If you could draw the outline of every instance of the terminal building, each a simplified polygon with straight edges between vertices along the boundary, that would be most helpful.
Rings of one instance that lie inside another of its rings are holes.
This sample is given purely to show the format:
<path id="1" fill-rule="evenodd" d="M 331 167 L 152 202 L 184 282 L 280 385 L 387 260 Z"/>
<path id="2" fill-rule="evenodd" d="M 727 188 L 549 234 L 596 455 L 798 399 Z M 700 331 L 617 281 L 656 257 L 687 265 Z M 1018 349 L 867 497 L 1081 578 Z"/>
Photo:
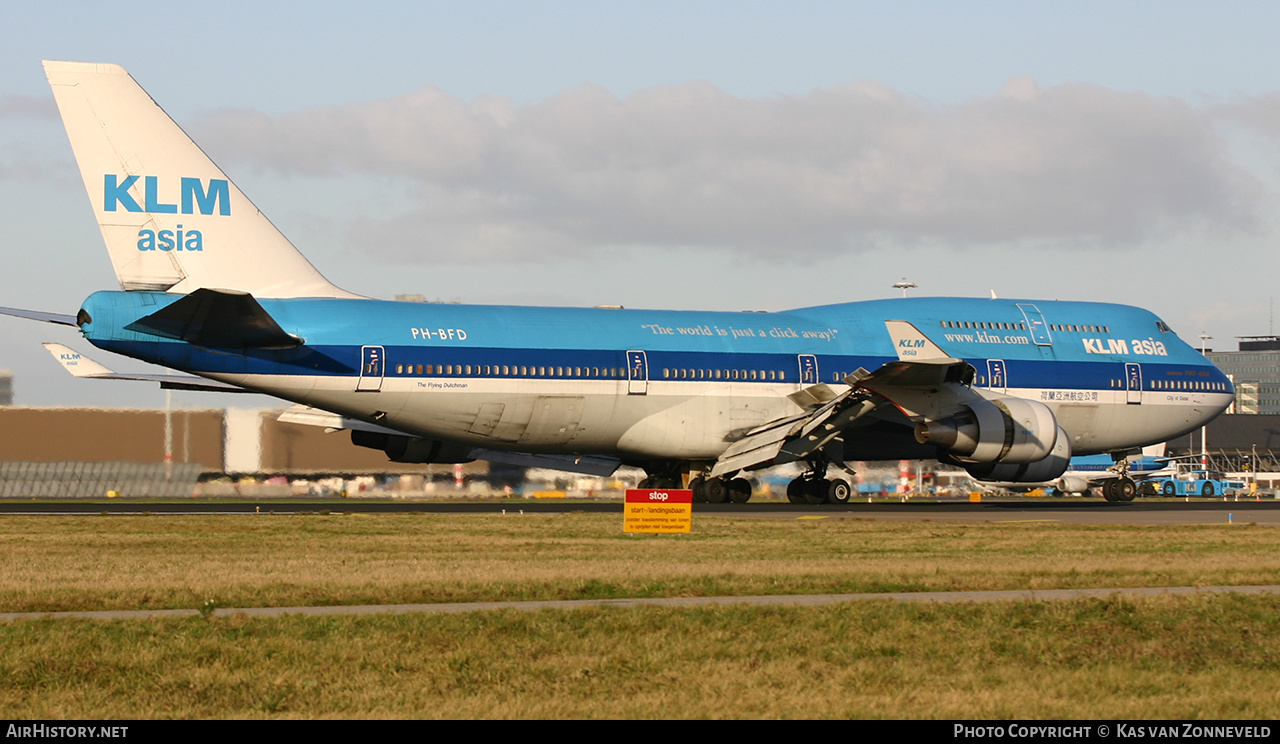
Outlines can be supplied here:
<path id="1" fill-rule="evenodd" d="M 1240 336 L 1237 351 L 1206 351 L 1204 355 L 1232 379 L 1236 389 L 1236 401 L 1231 413 L 1239 414 L 1280 415 L 1280 336 Z"/>
<path id="2" fill-rule="evenodd" d="M 436 480 L 452 485 L 467 480 L 500 487 L 519 480 L 521 473 L 479 461 L 462 464 L 408 464 L 391 462 L 383 451 L 353 445 L 349 433 L 277 421 L 282 409 L 153 409 L 29 407 L 0 405 L 0 496 L 70 496 L 79 492 L 100 495 L 108 491 L 150 496 L 191 495 L 197 481 L 206 493 L 217 493 L 216 480 L 270 480 L 286 484 L 302 479 L 309 482 L 390 479 L 420 491 Z"/>

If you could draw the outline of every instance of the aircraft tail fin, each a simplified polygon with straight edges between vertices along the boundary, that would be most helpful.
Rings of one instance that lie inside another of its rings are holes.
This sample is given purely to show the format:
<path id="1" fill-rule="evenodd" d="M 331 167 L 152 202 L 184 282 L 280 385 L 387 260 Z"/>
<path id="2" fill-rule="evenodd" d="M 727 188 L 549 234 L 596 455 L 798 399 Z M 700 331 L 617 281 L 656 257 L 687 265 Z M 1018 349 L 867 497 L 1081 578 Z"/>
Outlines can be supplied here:
<path id="1" fill-rule="evenodd" d="M 328 282 L 151 98 L 122 67 L 116 65 L 45 61 L 44 66 L 118 279 L 123 289 L 166 291 L 185 294 L 200 288 L 239 290 L 260 297 L 356 297 Z"/>

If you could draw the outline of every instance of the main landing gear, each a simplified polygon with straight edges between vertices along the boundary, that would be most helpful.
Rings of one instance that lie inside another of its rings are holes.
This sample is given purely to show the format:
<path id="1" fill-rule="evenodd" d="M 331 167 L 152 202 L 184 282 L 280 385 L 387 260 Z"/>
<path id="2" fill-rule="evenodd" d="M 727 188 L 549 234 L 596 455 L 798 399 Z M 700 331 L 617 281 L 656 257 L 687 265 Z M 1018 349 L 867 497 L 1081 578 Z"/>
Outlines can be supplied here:
<path id="1" fill-rule="evenodd" d="M 643 466 L 647 476 L 638 483 L 638 488 L 645 489 L 682 489 L 682 475 L 681 462 L 651 462 Z"/>
<path id="2" fill-rule="evenodd" d="M 840 478 L 828 479 L 811 474 L 807 474 L 791 481 L 787 488 L 787 496 L 790 503 L 816 505 L 825 503 L 836 504 L 847 504 L 853 492 L 850 483 Z"/>
<path id="3" fill-rule="evenodd" d="M 693 493 L 693 501 L 700 503 L 723 503 L 727 501 L 734 503 L 746 503 L 752 495 L 752 489 L 751 484 L 747 479 L 741 478 L 728 479 L 720 477 L 714 478 L 704 478 L 699 476 L 690 480 L 689 487 Z"/>
<path id="4" fill-rule="evenodd" d="M 1133 500 L 1137 494 L 1137 485 L 1132 479 L 1126 476 L 1108 480 L 1103 483 L 1102 490 L 1105 500 L 1109 502 L 1128 502 Z"/>
<path id="5" fill-rule="evenodd" d="M 788 499 L 792 504 L 847 504 L 855 491 L 848 480 L 839 477 L 827 478 L 828 464 L 826 460 L 809 461 L 809 471 L 790 482 L 787 488 Z M 707 477 L 697 474 L 687 482 L 695 503 L 727 503 L 746 504 L 752 496 L 752 483 L 746 478 Z M 639 484 L 639 488 L 652 489 L 681 488 L 682 477 L 677 465 L 655 463 L 646 466 L 647 476 Z"/>
<path id="6" fill-rule="evenodd" d="M 746 503 L 752 495 L 752 485 L 746 478 L 705 478 L 701 476 L 695 476 L 688 482 L 688 487 L 693 493 L 693 501 L 699 503 Z M 646 489 L 682 489 L 682 473 L 680 463 L 654 463 L 645 466 L 647 477 L 640 481 L 639 488 Z"/>
<path id="7" fill-rule="evenodd" d="M 790 503 L 815 505 L 827 503 L 840 505 L 848 503 L 853 493 L 853 488 L 849 482 L 839 477 L 826 478 L 827 462 L 810 462 L 811 470 L 790 482 L 787 488 L 787 496 Z"/>

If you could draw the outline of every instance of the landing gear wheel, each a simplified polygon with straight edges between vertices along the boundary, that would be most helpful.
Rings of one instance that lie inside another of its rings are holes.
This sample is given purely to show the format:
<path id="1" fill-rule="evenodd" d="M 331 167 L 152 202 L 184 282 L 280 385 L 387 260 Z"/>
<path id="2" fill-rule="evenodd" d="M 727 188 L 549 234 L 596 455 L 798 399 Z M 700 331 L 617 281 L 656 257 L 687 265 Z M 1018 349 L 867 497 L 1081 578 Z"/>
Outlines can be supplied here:
<path id="1" fill-rule="evenodd" d="M 729 495 L 727 484 L 723 478 L 711 478 L 706 481 L 703 488 L 707 503 L 723 503 L 728 499 Z"/>
<path id="2" fill-rule="evenodd" d="M 731 502 L 737 504 L 743 504 L 748 502 L 752 494 L 752 490 L 750 482 L 743 478 L 736 478 L 728 482 L 728 497 Z"/>
<path id="3" fill-rule="evenodd" d="M 1114 488 L 1115 500 L 1122 502 L 1130 502 L 1136 497 L 1137 489 L 1135 482 L 1127 477 L 1116 479 Z"/>
<path id="4" fill-rule="evenodd" d="M 800 477 L 789 482 L 786 491 L 787 498 L 790 503 L 795 504 L 804 503 L 804 482 Z"/>
<path id="5" fill-rule="evenodd" d="M 692 500 L 696 503 L 706 503 L 707 500 L 705 490 L 706 481 L 700 477 L 695 477 L 690 480 L 688 488 L 692 491 Z"/>
<path id="6" fill-rule="evenodd" d="M 833 504 L 847 504 L 852 494 L 852 488 L 848 482 L 842 479 L 835 479 L 827 482 L 827 502 Z"/>
<path id="7" fill-rule="evenodd" d="M 804 480 L 804 497 L 805 503 L 812 505 L 826 504 L 828 492 L 828 485 L 826 479 L 814 478 L 810 478 Z"/>
<path id="8" fill-rule="evenodd" d="M 1101 489 L 1104 499 L 1109 502 L 1113 502 L 1117 501 L 1116 492 L 1116 480 L 1108 480 L 1103 482 Z"/>

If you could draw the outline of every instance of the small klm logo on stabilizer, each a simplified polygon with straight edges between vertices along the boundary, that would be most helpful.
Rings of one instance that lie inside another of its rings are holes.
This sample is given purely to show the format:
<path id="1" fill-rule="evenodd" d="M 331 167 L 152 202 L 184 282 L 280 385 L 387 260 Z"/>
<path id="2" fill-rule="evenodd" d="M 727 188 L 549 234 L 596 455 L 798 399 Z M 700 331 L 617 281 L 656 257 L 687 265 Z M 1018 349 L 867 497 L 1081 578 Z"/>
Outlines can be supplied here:
<path id="1" fill-rule="evenodd" d="M 178 203 L 161 202 L 158 176 L 143 176 L 143 205 L 130 192 L 141 176 L 128 175 L 122 180 L 115 174 L 104 174 L 103 209 L 107 212 L 115 212 L 122 207 L 127 212 L 159 214 L 195 214 L 231 216 L 229 182 L 224 179 L 208 179 L 207 184 L 198 178 L 180 177 Z M 138 234 L 137 248 L 141 251 L 203 251 L 203 235 L 198 229 L 183 230 L 183 225 L 178 224 L 175 230 L 161 230 L 141 229 Z"/>

